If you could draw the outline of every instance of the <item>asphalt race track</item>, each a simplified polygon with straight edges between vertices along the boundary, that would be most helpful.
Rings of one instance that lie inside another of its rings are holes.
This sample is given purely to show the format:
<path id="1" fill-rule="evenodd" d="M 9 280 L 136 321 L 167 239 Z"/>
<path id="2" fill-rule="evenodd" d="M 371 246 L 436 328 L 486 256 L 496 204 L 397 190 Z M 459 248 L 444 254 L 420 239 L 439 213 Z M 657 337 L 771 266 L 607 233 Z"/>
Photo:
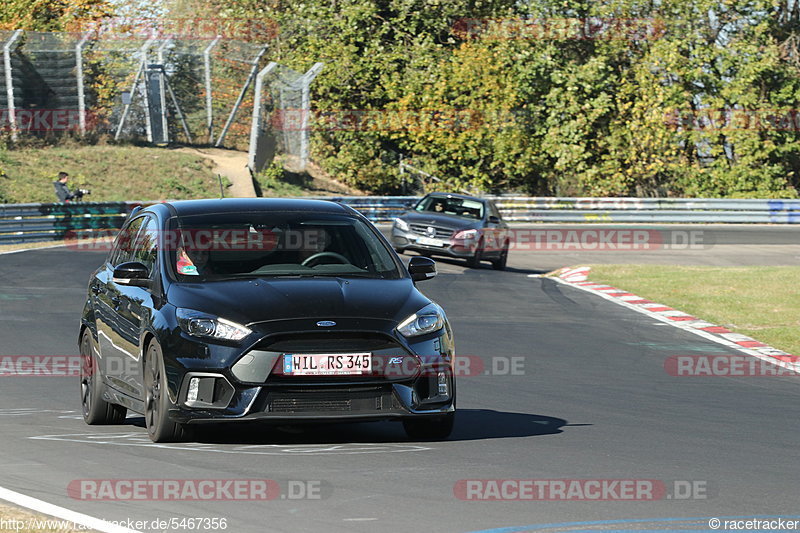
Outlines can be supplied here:
<path id="1" fill-rule="evenodd" d="M 447 310 L 455 330 L 458 354 L 472 357 L 470 375 L 459 378 L 459 413 L 453 437 L 445 442 L 409 442 L 398 423 L 319 425 L 309 427 L 224 426 L 205 431 L 198 443 L 151 445 L 143 425 L 143 418 L 130 415 L 124 426 L 87 427 L 81 419 L 77 377 L 0 377 L 0 486 L 105 520 L 151 520 L 201 516 L 227 519 L 227 532 L 291 531 L 464 531 L 510 528 L 507 530 L 682 529 L 708 531 L 708 518 L 799 515 L 797 487 L 800 463 L 797 461 L 799 382 L 795 377 L 673 377 L 665 371 L 664 360 L 670 356 L 737 353 L 582 291 L 528 274 L 574 263 L 576 260 L 611 263 L 613 255 L 511 254 L 509 271 L 469 270 L 453 260 L 440 262 L 440 276 L 420 286 Z M 61 248 L 0 255 L 0 355 L 77 355 L 77 326 L 89 274 L 103 259 L 103 254 Z M 283 492 L 272 501 L 90 501 L 71 497 L 67 488 L 77 480 L 274 479 Z M 537 479 L 537 480 L 657 480 L 671 496 L 647 501 L 464 501 L 461 480 Z M 759 246 L 759 239 L 740 244 L 738 253 L 705 251 L 695 263 L 728 264 L 739 258 L 748 265 L 740 246 Z M 796 231 L 764 264 L 797 264 Z M 632 255 L 625 262 L 666 260 L 668 254 Z M 301 497 L 298 486 L 313 491 L 314 498 Z M 675 487 L 694 487 L 688 495 Z"/>

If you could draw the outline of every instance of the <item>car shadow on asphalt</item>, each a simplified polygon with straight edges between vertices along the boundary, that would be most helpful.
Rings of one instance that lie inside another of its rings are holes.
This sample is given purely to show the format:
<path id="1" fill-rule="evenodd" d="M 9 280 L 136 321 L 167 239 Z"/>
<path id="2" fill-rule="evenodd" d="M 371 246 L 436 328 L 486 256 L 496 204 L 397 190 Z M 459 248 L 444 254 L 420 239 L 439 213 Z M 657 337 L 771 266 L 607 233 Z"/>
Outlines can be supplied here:
<path id="1" fill-rule="evenodd" d="M 562 433 L 562 427 L 568 424 L 564 419 L 540 415 L 508 412 L 482 409 L 459 409 L 454 430 L 449 440 L 459 441 L 510 438 L 530 437 Z"/>
<path id="2" fill-rule="evenodd" d="M 248 445 L 267 444 L 320 444 L 409 442 L 401 423 L 383 422 L 343 423 L 312 423 L 278 426 L 271 424 L 251 422 L 205 425 L 196 427 L 192 439 L 199 443 Z M 549 416 L 480 409 L 458 409 L 454 430 L 448 441 L 468 441 L 492 439 L 534 437 L 561 433 L 566 420 Z M 144 428 L 144 419 L 140 417 L 129 417 L 125 423 Z"/>

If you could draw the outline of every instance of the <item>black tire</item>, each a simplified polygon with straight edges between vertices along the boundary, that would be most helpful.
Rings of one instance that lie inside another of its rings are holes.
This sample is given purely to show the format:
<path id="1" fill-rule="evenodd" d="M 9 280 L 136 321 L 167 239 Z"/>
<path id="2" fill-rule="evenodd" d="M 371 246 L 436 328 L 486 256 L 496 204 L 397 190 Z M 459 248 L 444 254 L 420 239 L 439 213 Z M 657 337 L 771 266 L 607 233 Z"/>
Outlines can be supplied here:
<path id="1" fill-rule="evenodd" d="M 147 349 L 144 367 L 145 403 L 145 419 L 148 435 L 152 441 L 157 443 L 166 442 L 179 442 L 188 439 L 189 433 L 183 425 L 170 420 L 168 413 L 170 406 L 169 396 L 167 390 L 167 383 L 162 351 L 157 342 L 151 341 Z"/>
<path id="2" fill-rule="evenodd" d="M 480 264 L 483 259 L 483 254 L 484 242 L 482 238 L 476 247 L 475 254 L 471 257 L 467 259 L 467 263 L 470 268 L 479 268 Z"/>
<path id="3" fill-rule="evenodd" d="M 80 352 L 81 356 L 80 381 L 82 412 L 85 422 L 90 425 L 99 425 L 120 424 L 126 419 L 127 408 L 103 400 L 103 386 L 98 364 L 92 350 L 91 337 L 91 332 L 87 328 L 81 336 Z"/>
<path id="4" fill-rule="evenodd" d="M 498 270 L 503 270 L 506 268 L 509 250 L 508 243 L 505 243 L 499 258 L 491 261 L 493 269 Z"/>
<path id="5" fill-rule="evenodd" d="M 454 425 L 455 417 L 455 413 L 450 413 L 441 417 L 431 418 L 403 419 L 403 426 L 409 438 L 416 440 L 421 440 L 425 441 L 432 440 L 444 440 L 448 438 L 452 432 Z"/>

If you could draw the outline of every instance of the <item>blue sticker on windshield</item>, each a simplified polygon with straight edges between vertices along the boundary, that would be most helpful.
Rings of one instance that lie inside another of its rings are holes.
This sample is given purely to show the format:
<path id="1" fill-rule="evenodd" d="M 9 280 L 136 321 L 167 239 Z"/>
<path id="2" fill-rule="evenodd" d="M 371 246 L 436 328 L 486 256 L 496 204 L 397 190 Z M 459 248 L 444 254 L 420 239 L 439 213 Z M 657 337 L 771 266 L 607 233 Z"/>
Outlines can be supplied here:
<path id="1" fill-rule="evenodd" d="M 180 274 L 189 275 L 199 275 L 199 273 L 197 269 L 194 265 L 185 265 L 179 267 L 179 272 Z"/>

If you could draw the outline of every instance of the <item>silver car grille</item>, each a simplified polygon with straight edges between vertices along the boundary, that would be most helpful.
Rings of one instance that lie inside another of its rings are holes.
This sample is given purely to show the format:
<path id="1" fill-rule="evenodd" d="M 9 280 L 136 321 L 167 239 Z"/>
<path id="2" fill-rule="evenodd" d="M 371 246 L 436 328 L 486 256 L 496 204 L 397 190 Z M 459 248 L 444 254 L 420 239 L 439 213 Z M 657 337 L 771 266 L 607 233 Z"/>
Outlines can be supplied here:
<path id="1" fill-rule="evenodd" d="M 449 239 L 452 235 L 454 231 L 453 229 L 440 227 L 439 226 L 424 224 L 410 224 L 410 229 L 413 233 L 430 237 L 433 237 L 441 239 Z M 435 235 L 430 235 L 427 229 L 430 227 L 434 228 L 435 232 Z"/>

